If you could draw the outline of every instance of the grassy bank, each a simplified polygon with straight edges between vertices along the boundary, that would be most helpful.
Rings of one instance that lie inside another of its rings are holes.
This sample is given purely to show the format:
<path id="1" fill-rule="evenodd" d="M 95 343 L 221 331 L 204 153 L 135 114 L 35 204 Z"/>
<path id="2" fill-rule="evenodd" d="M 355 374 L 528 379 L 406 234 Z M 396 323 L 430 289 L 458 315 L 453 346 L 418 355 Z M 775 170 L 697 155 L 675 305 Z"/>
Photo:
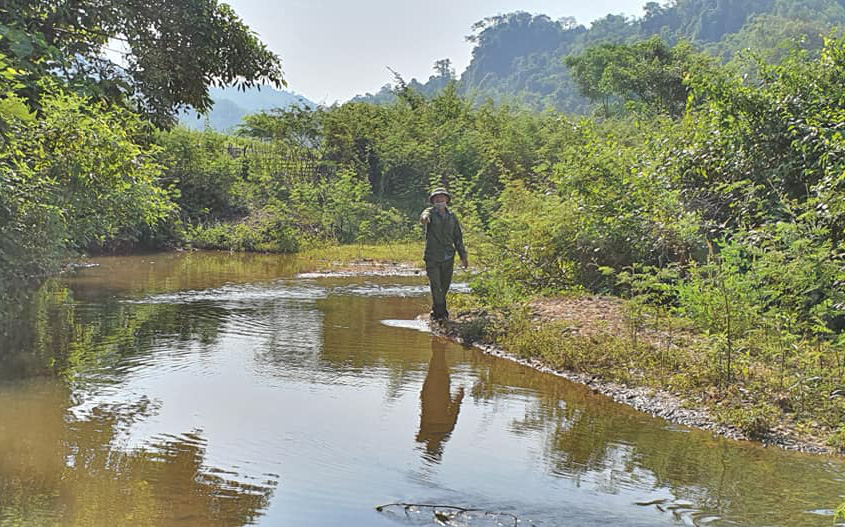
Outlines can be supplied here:
<path id="1" fill-rule="evenodd" d="M 537 360 L 552 369 L 597 376 L 605 381 L 668 391 L 679 396 L 692 408 L 706 408 L 717 424 L 738 428 L 747 438 L 766 440 L 775 437 L 786 437 L 809 445 L 825 445 L 834 451 L 845 452 L 845 429 L 841 424 L 845 409 L 845 390 L 841 380 L 842 358 L 836 349 L 822 342 L 794 341 L 785 349 L 775 335 L 753 334 L 734 342 L 730 378 L 725 377 L 726 363 L 725 344 L 719 337 L 698 330 L 693 322 L 636 302 L 615 298 L 578 295 L 543 298 L 499 308 L 483 307 L 477 298 L 467 295 L 456 299 L 453 311 L 460 314 L 446 331 L 467 341 L 494 345 L 517 357 Z M 780 350 L 776 358 L 764 351 Z"/>

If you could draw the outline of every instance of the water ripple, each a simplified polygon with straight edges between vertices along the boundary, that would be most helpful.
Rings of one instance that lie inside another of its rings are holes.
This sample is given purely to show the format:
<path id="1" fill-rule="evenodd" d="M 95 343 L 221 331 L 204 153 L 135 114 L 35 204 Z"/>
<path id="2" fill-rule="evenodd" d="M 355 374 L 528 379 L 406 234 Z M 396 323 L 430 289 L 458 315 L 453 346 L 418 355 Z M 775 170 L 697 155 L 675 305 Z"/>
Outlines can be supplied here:
<path id="1" fill-rule="evenodd" d="M 238 304 L 283 300 L 317 300 L 327 297 L 327 288 L 309 284 L 282 282 L 268 284 L 250 284 L 238 285 L 228 284 L 218 288 L 198 290 L 193 290 L 151 295 L 139 300 L 126 300 L 131 303 L 158 304 L 183 304 L 199 302 L 208 302 Z"/>
<path id="2" fill-rule="evenodd" d="M 424 284 L 418 285 L 379 284 L 375 283 L 366 282 L 362 284 L 352 284 L 344 286 L 338 286 L 331 289 L 332 295 L 349 296 L 382 297 L 409 297 L 424 296 L 429 294 L 429 286 Z M 467 283 L 455 283 L 450 287 L 450 292 L 455 293 L 467 293 L 471 291 Z"/>

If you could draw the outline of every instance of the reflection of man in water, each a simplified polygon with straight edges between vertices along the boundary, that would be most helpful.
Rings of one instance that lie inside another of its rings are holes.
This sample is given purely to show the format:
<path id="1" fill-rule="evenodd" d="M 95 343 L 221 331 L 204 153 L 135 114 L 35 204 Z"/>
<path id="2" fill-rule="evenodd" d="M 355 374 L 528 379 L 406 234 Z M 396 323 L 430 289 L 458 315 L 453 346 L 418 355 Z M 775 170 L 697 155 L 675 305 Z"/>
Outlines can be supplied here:
<path id="1" fill-rule="evenodd" d="M 426 378 L 423 384 L 421 395 L 421 412 L 420 427 L 416 440 L 425 444 L 426 453 L 424 457 L 437 463 L 441 458 L 444 446 L 455 426 L 464 393 L 463 387 L 459 388 L 453 398 L 450 391 L 450 377 L 446 360 L 445 344 L 442 340 L 434 338 L 430 341 L 432 354 Z"/>

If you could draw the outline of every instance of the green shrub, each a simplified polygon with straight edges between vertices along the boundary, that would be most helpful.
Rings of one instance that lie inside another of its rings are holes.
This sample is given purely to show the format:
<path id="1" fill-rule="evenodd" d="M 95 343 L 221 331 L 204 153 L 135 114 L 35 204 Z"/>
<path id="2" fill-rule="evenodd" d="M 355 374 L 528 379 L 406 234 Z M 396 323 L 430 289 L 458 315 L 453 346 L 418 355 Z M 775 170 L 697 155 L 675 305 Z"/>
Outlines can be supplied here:
<path id="1" fill-rule="evenodd" d="M 841 520 L 845 521 L 845 502 L 842 502 L 836 510 L 834 516 L 834 522 Z"/>
<path id="2" fill-rule="evenodd" d="M 143 233 L 155 228 L 169 216 L 174 207 L 165 191 L 156 184 L 161 168 L 153 160 L 156 149 L 144 144 L 145 125 L 137 116 L 127 111 L 67 92 L 54 82 L 43 80 L 39 84 L 41 106 L 37 115 L 24 118 L 8 112 L 1 117 L 9 132 L 0 140 L 0 259 L 3 274 L 23 276 L 42 273 L 55 267 L 60 256 L 80 250 L 101 249 L 135 244 Z"/>
<path id="3" fill-rule="evenodd" d="M 289 253 L 298 251 L 303 238 L 302 233 L 292 224 L 284 213 L 275 207 L 269 207 L 239 222 L 223 223 L 216 223 L 209 226 L 198 226 L 193 228 L 188 236 L 188 243 L 195 248 L 210 249 L 220 249 L 234 251 L 251 251 Z"/>
<path id="4" fill-rule="evenodd" d="M 766 403 L 753 404 L 755 405 L 746 406 L 722 408 L 717 409 L 716 414 L 718 420 L 723 423 L 737 427 L 750 438 L 755 439 L 759 439 L 764 438 L 780 417 L 780 413 L 773 405 Z"/>
<path id="5" fill-rule="evenodd" d="M 841 452 L 845 451 L 845 426 L 841 426 L 827 438 L 826 444 L 836 449 Z"/>
<path id="6" fill-rule="evenodd" d="M 178 127 L 170 131 L 160 133 L 157 137 L 157 143 L 161 147 L 156 159 L 164 168 L 162 184 L 167 185 L 179 207 L 182 218 L 188 222 L 203 222 L 218 219 L 227 219 L 248 213 L 244 197 L 239 192 L 243 175 L 243 159 L 230 154 L 230 150 L 243 146 L 244 141 L 209 130 L 203 131 L 193 131 L 183 127 Z"/>

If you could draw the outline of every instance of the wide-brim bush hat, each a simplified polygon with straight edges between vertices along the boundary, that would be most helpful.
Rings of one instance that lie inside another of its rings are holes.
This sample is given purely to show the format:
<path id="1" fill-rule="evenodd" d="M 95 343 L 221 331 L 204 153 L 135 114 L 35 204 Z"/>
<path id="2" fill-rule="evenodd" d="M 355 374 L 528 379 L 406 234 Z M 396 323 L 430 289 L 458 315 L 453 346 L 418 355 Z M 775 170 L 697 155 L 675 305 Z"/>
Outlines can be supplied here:
<path id="1" fill-rule="evenodd" d="M 451 203 L 451 196 L 448 191 L 444 188 L 440 187 L 433 190 L 430 195 L 429 198 L 430 203 L 433 203 L 433 200 L 436 195 L 445 195 L 447 198 L 447 203 Z"/>

